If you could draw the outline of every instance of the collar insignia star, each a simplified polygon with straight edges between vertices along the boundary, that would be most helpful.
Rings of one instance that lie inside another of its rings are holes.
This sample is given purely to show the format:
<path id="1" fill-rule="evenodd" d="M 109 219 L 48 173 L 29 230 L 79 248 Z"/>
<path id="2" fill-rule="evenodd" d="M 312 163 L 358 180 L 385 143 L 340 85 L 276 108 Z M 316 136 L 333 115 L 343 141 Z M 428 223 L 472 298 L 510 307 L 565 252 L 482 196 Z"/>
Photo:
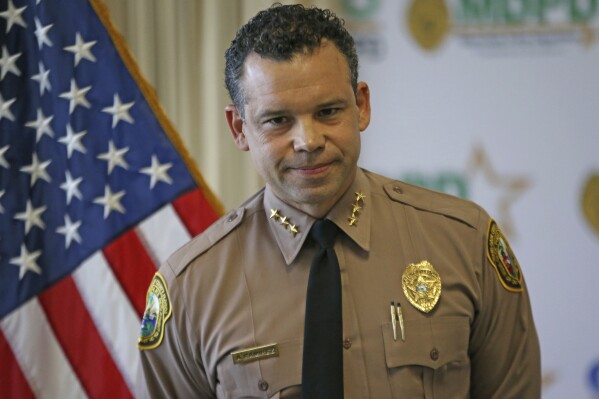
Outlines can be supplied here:
<path id="1" fill-rule="evenodd" d="M 352 208 L 350 217 L 348 218 L 348 222 L 349 226 L 356 226 L 357 228 L 357 224 L 359 217 L 359 215 L 362 209 L 363 201 L 364 203 L 365 195 L 361 192 L 356 192 L 355 195 L 356 195 L 355 200 L 352 204 Z"/>
<path id="2" fill-rule="evenodd" d="M 299 231 L 296 225 L 291 223 L 288 217 L 284 216 L 281 215 L 277 209 L 271 209 L 271 213 L 270 218 L 275 220 L 279 222 L 283 227 L 291 233 L 293 237 L 295 237 Z"/>

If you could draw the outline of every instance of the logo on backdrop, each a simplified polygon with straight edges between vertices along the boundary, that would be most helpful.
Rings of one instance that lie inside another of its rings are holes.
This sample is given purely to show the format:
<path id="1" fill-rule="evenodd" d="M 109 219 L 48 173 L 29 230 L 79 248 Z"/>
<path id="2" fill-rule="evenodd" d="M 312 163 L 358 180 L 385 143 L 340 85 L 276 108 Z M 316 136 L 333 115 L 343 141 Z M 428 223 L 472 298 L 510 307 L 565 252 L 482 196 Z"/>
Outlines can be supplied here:
<path id="1" fill-rule="evenodd" d="M 598 31 L 598 0 L 520 1 L 500 0 L 496 1 L 484 0 L 413 0 L 405 13 L 409 30 L 416 43 L 425 50 L 432 51 L 440 47 L 449 34 L 459 38 L 467 46 L 476 50 L 497 52 L 521 49 L 547 49 L 565 45 L 578 44 L 590 46 L 595 42 Z"/>
<path id="2" fill-rule="evenodd" d="M 588 375 L 589 381 L 588 379 L 591 389 L 591 391 L 595 394 L 599 396 L 599 360 L 592 365 L 591 366 Z"/>
<path id="3" fill-rule="evenodd" d="M 408 10 L 408 25 L 410 33 L 419 45 L 426 50 L 434 50 L 441 44 L 448 33 L 450 29 L 450 19 L 448 10 L 444 0 L 414 0 Z"/>
<path id="4" fill-rule="evenodd" d="M 583 213 L 586 219 L 595 232 L 599 233 L 599 173 L 595 173 L 588 177 L 583 189 L 581 204 Z"/>
<path id="5" fill-rule="evenodd" d="M 379 61 L 383 59 L 387 51 L 388 46 L 386 38 L 382 31 L 382 26 L 376 19 L 381 7 L 382 0 L 336 0 L 340 2 L 340 10 L 347 22 L 347 27 L 354 38 L 360 59 L 368 59 L 372 61 Z"/>
<path id="6" fill-rule="evenodd" d="M 484 148 L 476 146 L 472 148 L 472 153 L 464 172 L 454 171 L 444 171 L 432 176 L 417 172 L 411 172 L 401 176 L 402 180 L 418 185 L 476 201 L 486 209 L 497 221 L 505 235 L 513 239 L 517 238 L 517 228 L 512 216 L 512 205 L 531 187 L 531 182 L 527 177 L 520 175 L 509 175 L 499 172 L 491 160 Z M 483 191 L 492 194 L 492 198 L 486 203 L 477 200 Z"/>

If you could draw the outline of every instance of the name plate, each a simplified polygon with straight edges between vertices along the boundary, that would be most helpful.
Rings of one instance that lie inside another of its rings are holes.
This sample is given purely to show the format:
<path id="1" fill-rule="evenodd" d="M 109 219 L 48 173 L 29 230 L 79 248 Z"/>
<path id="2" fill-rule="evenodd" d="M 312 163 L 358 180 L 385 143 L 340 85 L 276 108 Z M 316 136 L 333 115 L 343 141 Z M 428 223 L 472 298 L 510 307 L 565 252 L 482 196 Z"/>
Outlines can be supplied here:
<path id="1" fill-rule="evenodd" d="M 248 363 L 259 360 L 274 357 L 278 357 L 279 355 L 278 345 L 275 343 L 271 344 L 245 349 L 239 351 L 231 352 L 231 354 L 234 364 L 243 364 Z"/>

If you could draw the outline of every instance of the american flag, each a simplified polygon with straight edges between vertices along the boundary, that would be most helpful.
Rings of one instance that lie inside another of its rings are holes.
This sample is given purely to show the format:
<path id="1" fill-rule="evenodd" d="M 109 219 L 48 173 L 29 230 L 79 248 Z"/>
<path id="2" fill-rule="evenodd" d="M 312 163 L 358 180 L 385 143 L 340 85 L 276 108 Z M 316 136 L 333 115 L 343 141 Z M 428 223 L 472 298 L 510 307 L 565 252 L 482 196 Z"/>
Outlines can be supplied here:
<path id="1" fill-rule="evenodd" d="M 172 251 L 211 224 L 223 209 L 207 188 L 159 106 L 155 94 L 141 76 L 124 43 L 111 24 L 105 6 L 98 0 L 0 0 L 0 398 L 115 398 L 134 397 L 139 368 L 137 344 L 147 288 L 158 266 Z"/>

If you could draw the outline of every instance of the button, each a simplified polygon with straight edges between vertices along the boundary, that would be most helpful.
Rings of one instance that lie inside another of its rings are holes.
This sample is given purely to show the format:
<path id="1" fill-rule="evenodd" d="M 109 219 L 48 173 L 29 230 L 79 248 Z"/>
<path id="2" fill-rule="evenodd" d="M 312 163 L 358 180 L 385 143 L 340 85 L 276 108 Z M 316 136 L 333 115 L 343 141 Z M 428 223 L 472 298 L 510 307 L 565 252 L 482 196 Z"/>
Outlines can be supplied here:
<path id="1" fill-rule="evenodd" d="M 401 188 L 398 186 L 394 186 L 393 189 L 393 191 L 399 194 L 403 193 L 402 192 Z"/>
<path id="2" fill-rule="evenodd" d="M 350 349 L 352 345 L 351 339 L 347 338 L 345 339 L 344 339 L 343 343 L 343 347 L 346 349 Z"/>
<path id="3" fill-rule="evenodd" d="M 237 218 L 237 213 L 233 213 L 227 220 L 227 222 L 231 222 Z"/>
<path id="4" fill-rule="evenodd" d="M 267 391 L 269 387 L 269 385 L 267 381 L 261 379 L 258 383 L 258 388 L 262 391 Z"/>
<path id="5" fill-rule="evenodd" d="M 433 348 L 430 353 L 430 356 L 433 361 L 434 361 L 438 360 L 439 356 L 439 351 L 435 348 Z"/>

